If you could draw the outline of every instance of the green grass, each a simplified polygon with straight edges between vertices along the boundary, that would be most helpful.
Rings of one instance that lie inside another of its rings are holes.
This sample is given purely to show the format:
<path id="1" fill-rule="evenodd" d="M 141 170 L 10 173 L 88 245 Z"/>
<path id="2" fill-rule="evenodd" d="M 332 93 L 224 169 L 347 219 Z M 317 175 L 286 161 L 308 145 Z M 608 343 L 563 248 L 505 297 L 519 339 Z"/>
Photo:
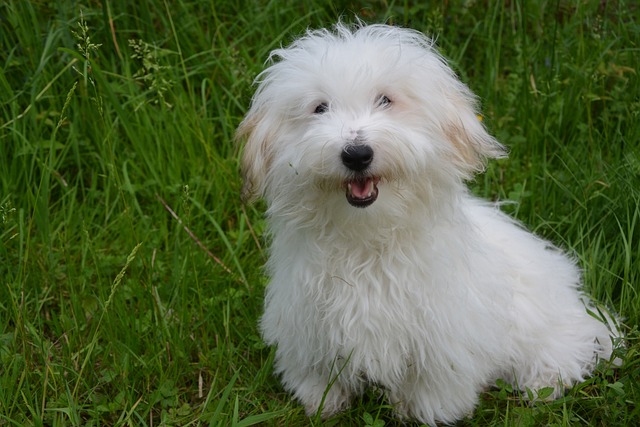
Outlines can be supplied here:
<path id="1" fill-rule="evenodd" d="M 242 207 L 239 197 L 238 151 L 232 135 L 249 104 L 254 76 L 260 71 L 269 51 L 311 27 L 328 26 L 342 15 L 349 22 L 356 13 L 369 22 L 388 21 L 437 35 L 439 46 L 460 75 L 482 99 L 485 123 L 511 149 L 510 159 L 495 162 L 471 186 L 486 198 L 516 202 L 503 207 L 534 230 L 574 253 L 584 271 L 586 288 L 597 300 L 619 311 L 629 330 L 621 368 L 604 368 L 558 401 L 528 406 L 503 385 L 482 395 L 480 407 L 460 426 L 631 425 L 640 424 L 640 337 L 637 326 L 640 316 L 640 87 L 637 67 L 640 54 L 640 6 L 630 0 L 593 1 L 425 2 L 275 1 L 146 1 L 58 2 L 7 0 L 0 9 L 0 426 L 115 425 L 397 425 L 387 404 L 370 391 L 347 412 L 327 422 L 307 418 L 271 375 L 273 352 L 262 344 L 256 329 L 265 283 L 261 268 L 265 258 L 263 206 Z"/>

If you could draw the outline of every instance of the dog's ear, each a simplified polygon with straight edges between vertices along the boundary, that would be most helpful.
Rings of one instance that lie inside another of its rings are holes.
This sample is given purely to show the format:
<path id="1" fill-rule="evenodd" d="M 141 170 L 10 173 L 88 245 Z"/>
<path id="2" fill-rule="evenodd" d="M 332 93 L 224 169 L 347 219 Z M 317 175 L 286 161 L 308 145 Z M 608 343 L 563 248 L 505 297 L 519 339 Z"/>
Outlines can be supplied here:
<path id="1" fill-rule="evenodd" d="M 507 152 L 504 146 L 488 133 L 482 122 L 482 117 L 476 112 L 473 97 L 470 93 L 460 93 L 450 99 L 452 107 L 448 113 L 444 123 L 444 132 L 454 149 L 454 161 L 467 177 L 471 177 L 474 173 L 484 171 L 486 159 L 506 157 Z"/>
<path id="2" fill-rule="evenodd" d="M 248 203 L 255 201 L 259 197 L 263 196 L 266 177 L 271 164 L 272 156 L 270 146 L 270 133 L 264 119 L 264 114 L 259 111 L 250 111 L 239 126 L 235 136 L 236 143 L 241 144 L 244 140 L 244 145 L 241 158 L 241 172 L 243 181 L 243 185 L 241 195 L 243 202 Z"/>

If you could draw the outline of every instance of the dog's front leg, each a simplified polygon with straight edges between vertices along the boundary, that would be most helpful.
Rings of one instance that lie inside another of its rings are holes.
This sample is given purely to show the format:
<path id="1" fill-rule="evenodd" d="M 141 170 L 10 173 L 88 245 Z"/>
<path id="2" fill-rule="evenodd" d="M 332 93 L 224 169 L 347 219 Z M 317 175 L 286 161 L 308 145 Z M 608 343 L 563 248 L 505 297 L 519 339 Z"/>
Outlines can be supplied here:
<path id="1" fill-rule="evenodd" d="M 352 394 L 346 386 L 340 382 L 338 377 L 334 376 L 332 377 L 329 372 L 325 373 L 321 373 L 314 369 L 298 369 L 289 367 L 282 374 L 283 383 L 287 389 L 291 391 L 304 407 L 305 411 L 308 416 L 316 416 L 319 411 L 322 418 L 327 418 L 345 409 L 349 406 Z"/>
<path id="2" fill-rule="evenodd" d="M 395 411 L 401 418 L 414 418 L 429 425 L 434 425 L 438 423 L 452 423 L 457 420 L 472 414 L 477 401 L 480 388 L 470 377 L 467 381 L 463 376 L 450 377 L 450 381 L 439 382 L 424 375 L 419 375 L 409 379 L 398 387 L 393 388 L 387 391 L 387 396 Z"/>

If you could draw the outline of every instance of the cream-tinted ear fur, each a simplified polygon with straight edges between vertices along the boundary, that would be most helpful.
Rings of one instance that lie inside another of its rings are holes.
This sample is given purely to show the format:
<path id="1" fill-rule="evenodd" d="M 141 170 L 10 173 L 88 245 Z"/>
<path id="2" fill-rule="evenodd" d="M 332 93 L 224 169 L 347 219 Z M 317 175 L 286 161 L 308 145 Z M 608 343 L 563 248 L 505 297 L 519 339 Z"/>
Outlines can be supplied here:
<path id="1" fill-rule="evenodd" d="M 272 158 L 273 154 L 271 148 L 272 133 L 266 125 L 263 119 L 264 113 L 257 111 L 250 111 L 238 128 L 235 138 L 240 143 L 244 140 L 246 141 L 243 148 L 241 160 L 241 172 L 243 180 L 243 185 L 241 197 L 243 201 L 248 203 L 254 201 L 263 195 L 267 173 L 272 162 Z"/>
<path id="2" fill-rule="evenodd" d="M 474 173 L 484 171 L 486 159 L 506 157 L 507 153 L 505 147 L 489 134 L 482 123 L 480 117 L 475 110 L 470 94 L 462 94 L 451 99 L 451 108 L 443 125 L 445 134 L 455 149 L 455 156 L 453 160 L 470 178 Z"/>

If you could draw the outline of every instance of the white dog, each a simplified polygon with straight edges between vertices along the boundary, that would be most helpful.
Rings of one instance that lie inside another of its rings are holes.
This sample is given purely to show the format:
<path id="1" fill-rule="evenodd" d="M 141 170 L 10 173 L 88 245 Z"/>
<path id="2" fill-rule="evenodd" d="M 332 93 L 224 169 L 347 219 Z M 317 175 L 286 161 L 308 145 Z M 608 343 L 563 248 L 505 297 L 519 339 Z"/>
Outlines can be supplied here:
<path id="1" fill-rule="evenodd" d="M 307 413 L 329 416 L 341 410 L 368 385 L 378 385 L 399 414 L 427 423 L 452 422 L 472 412 L 480 392 L 501 377 L 521 390 L 553 386 L 558 397 L 564 387 L 588 377 L 598 359 L 609 359 L 613 350 L 610 327 L 586 313 L 591 307 L 579 290 L 580 280 L 577 265 L 552 245 L 532 235 L 497 208 L 470 195 L 464 181 L 483 169 L 485 159 L 504 156 L 503 147 L 489 135 L 477 117 L 475 96 L 456 77 L 428 38 L 417 32 L 385 25 L 350 27 L 339 23 L 333 30 L 311 31 L 288 47 L 273 51 L 271 65 L 260 75 L 251 108 L 239 128 L 238 137 L 247 140 L 242 160 L 245 199 L 265 197 L 272 240 L 268 270 L 270 276 L 261 328 L 265 343 L 276 346 L 275 368 L 285 387 L 304 405 Z"/>

